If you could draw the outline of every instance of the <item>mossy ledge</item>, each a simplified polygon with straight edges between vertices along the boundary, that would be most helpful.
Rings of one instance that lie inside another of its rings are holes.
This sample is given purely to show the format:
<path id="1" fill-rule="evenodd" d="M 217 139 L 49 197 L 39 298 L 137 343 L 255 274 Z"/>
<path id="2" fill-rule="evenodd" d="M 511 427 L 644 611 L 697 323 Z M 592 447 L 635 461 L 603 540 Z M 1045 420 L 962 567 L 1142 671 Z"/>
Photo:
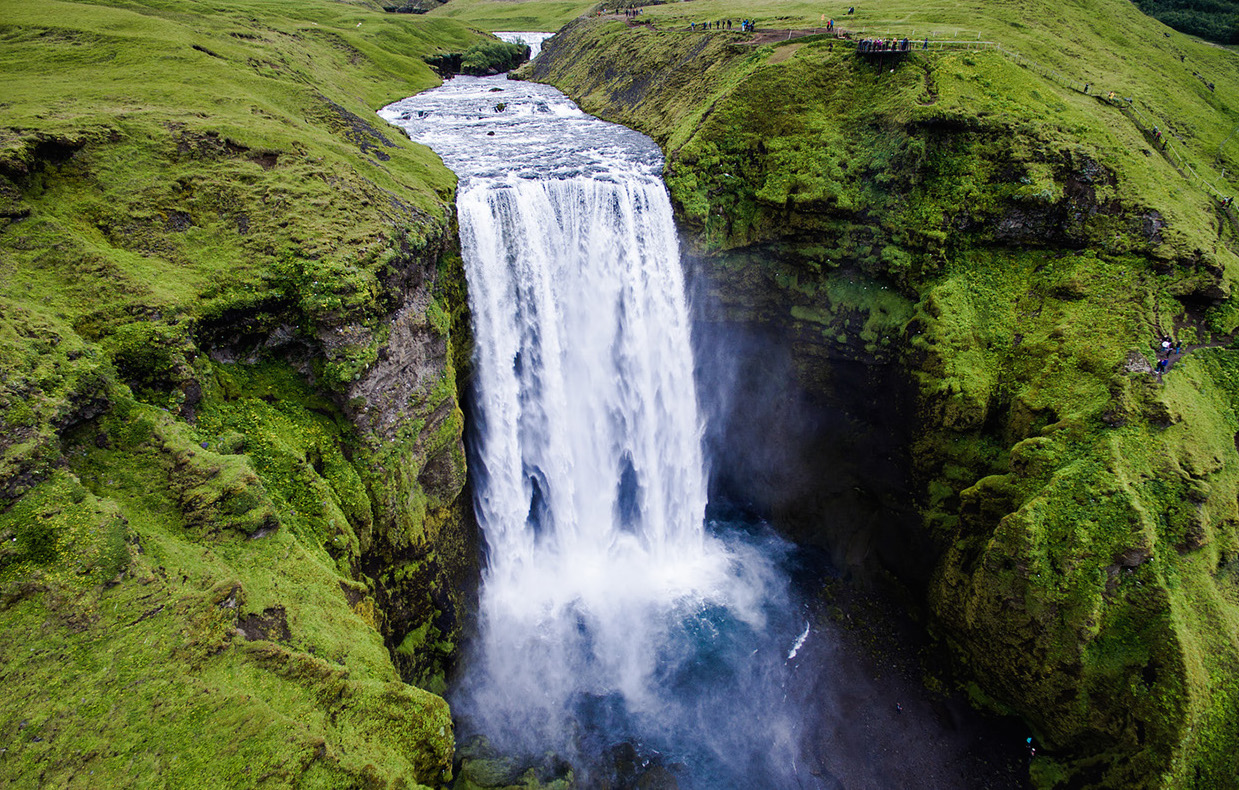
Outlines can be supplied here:
<path id="1" fill-rule="evenodd" d="M 6 75 L 0 136 L 0 578 L 2 781 L 6 786 L 120 787 L 153 786 L 441 787 L 451 782 L 454 745 L 450 712 L 440 693 L 458 642 L 477 555 L 468 506 L 458 390 L 471 340 L 453 209 L 454 178 L 435 156 L 376 119 L 375 108 L 439 83 L 426 61 L 459 54 L 489 39 L 454 22 L 387 15 L 371 5 L 324 2 L 138 2 L 8 2 L 0 26 L 0 66 Z"/>
<path id="2" fill-rule="evenodd" d="M 1239 353 L 1229 347 L 1239 318 L 1231 294 L 1237 266 L 1235 225 L 1210 193 L 1184 178 L 1108 97 L 1073 92 L 994 52 L 925 54 L 881 66 L 856 58 L 847 44 L 818 37 L 756 47 L 740 32 L 689 32 L 687 14 L 710 20 L 725 13 L 695 4 L 663 7 L 671 20 L 635 26 L 600 18 L 576 21 L 550 41 L 523 74 L 561 87 L 587 111 L 649 133 L 667 152 L 665 175 L 715 321 L 738 323 L 772 334 L 792 353 L 791 374 L 806 393 L 829 400 L 845 366 L 882 368 L 911 387 L 902 462 L 911 517 L 876 549 L 877 569 L 899 573 L 924 605 L 928 626 L 955 654 L 976 702 L 1023 717 L 1037 736 L 1032 781 L 1043 788 L 1208 788 L 1233 787 L 1239 766 L 1239 460 Z M 980 27 L 1006 30 L 1053 66 L 1121 84 L 1169 119 L 1189 152 L 1203 162 L 1236 121 L 1190 73 L 1204 64 L 1233 97 L 1239 82 L 1234 56 L 1171 33 L 1124 2 L 1088 0 L 1050 8 L 976 6 Z M 840 543 L 828 496 L 795 505 L 795 537 L 829 546 L 842 564 L 855 560 Z M 1152 374 L 1154 341 L 1173 334 L 1191 349 L 1162 380 Z M 907 544 L 926 547 L 919 576 L 884 560 Z M 853 397 L 853 407 L 880 411 L 898 403 L 887 391 Z M 901 25 L 933 27 L 915 4 L 901 4 Z M 1120 41 L 1131 60 L 1115 61 L 1109 52 Z M 772 419 L 756 409 L 742 418 L 757 425 Z"/>

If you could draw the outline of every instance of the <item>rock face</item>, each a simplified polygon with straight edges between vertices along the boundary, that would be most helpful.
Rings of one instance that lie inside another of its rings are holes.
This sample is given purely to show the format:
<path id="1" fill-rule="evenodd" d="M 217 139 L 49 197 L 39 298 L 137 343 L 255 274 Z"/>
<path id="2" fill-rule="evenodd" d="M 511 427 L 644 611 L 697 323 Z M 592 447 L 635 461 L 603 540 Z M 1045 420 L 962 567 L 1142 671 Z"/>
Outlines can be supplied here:
<path id="1" fill-rule="evenodd" d="M 1235 670 L 1239 665 L 1239 454 L 1235 448 L 1238 358 L 1228 348 L 1235 323 L 1227 271 L 1236 265 L 1234 226 L 1152 149 L 1139 126 L 1112 105 L 1085 100 L 994 53 L 942 52 L 881 69 L 853 57 L 845 42 L 813 41 L 757 48 L 739 34 L 693 35 L 584 19 L 557 35 L 524 73 L 562 88 L 588 111 L 650 133 L 668 153 L 665 174 L 692 256 L 705 394 L 719 418 L 712 436 L 716 488 L 765 509 L 798 540 L 827 547 L 834 562 L 863 579 L 893 575 L 920 601 L 932 632 L 952 649 L 976 702 L 1023 716 L 1040 742 L 1031 777 L 1041 787 L 1222 787 L 1239 775 Z M 1155 341 L 1167 333 L 1192 348 L 1163 378 L 1150 374 Z M 1140 42 L 1147 21 L 1121 4 L 1103 3 L 1106 18 Z M 1061 57 L 1086 61 L 1107 45 L 1089 39 Z M 1187 79 L 1157 64 L 1142 79 Z"/>
<path id="2" fill-rule="evenodd" d="M 714 496 L 738 500 L 769 518 L 798 543 L 826 548 L 833 564 L 860 583 L 877 580 L 883 569 L 896 569 L 906 578 L 928 581 L 925 541 L 919 539 L 909 449 L 915 428 L 915 388 L 891 354 L 867 353 L 857 335 L 845 329 L 825 332 L 823 325 L 837 318 L 840 327 L 865 318 L 844 302 L 827 303 L 832 310 L 821 314 L 811 307 L 802 313 L 787 303 L 811 303 L 802 294 L 788 293 L 760 269 L 744 267 L 750 278 L 741 278 L 708 257 L 687 257 L 693 288 L 695 357 L 698 361 L 701 403 L 709 416 L 707 440 Z"/>
<path id="3" fill-rule="evenodd" d="M 455 178 L 430 153 L 385 128 L 372 112 L 385 101 L 437 84 L 423 57 L 444 50 L 463 52 L 484 38 L 447 21 L 432 24 L 341 3 L 263 3 L 242 17 L 195 8 L 167 19 L 159 8 L 66 4 L 51 21 L 36 3 L 9 4 L 3 48 L 14 93 L 0 126 L 0 623 L 6 682 L 0 724 L 10 735 L 0 785 L 440 787 L 452 782 L 454 743 L 450 711 L 439 693 L 456 651 L 478 559 L 467 493 L 459 389 L 470 352 L 469 323 L 451 200 Z M 76 98 L 51 117 L 46 110 L 66 85 Z M 117 94 L 140 109 L 119 108 Z"/>

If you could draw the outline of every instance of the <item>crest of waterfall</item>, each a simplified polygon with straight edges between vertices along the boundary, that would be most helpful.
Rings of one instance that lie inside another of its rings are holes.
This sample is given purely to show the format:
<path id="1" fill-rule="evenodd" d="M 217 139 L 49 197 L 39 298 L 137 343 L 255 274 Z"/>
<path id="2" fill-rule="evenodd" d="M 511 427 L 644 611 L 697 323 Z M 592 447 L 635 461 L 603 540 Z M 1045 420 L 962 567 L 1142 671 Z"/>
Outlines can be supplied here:
<path id="1" fill-rule="evenodd" d="M 528 45 L 530 49 L 529 59 L 533 60 L 538 56 L 545 40 L 551 38 L 555 33 L 519 31 L 507 31 L 503 32 L 496 32 L 492 35 L 507 43 L 516 43 Z"/>
<path id="2" fill-rule="evenodd" d="M 670 201 L 661 180 L 662 155 L 649 138 L 585 115 L 553 88 L 492 78 L 456 78 L 438 90 L 399 102 L 380 113 L 435 149 L 460 178 L 457 207 L 476 343 L 473 475 L 476 513 L 489 550 L 480 597 L 480 629 L 467 670 L 451 702 L 500 748 L 559 749 L 581 728 L 582 710 L 601 700 L 655 732 L 706 726 L 695 702 L 668 689 L 697 687 L 698 648 L 737 643 L 736 631 L 760 632 L 775 579 L 771 563 L 751 548 L 718 540 L 705 531 L 706 477 L 685 291 Z M 725 688 L 705 692 L 721 721 L 732 714 Z M 747 662 L 758 651 L 736 647 Z M 769 654 L 781 665 L 785 646 Z M 716 744 L 719 753 L 742 747 Z M 766 741 L 761 760 L 775 749 Z"/>

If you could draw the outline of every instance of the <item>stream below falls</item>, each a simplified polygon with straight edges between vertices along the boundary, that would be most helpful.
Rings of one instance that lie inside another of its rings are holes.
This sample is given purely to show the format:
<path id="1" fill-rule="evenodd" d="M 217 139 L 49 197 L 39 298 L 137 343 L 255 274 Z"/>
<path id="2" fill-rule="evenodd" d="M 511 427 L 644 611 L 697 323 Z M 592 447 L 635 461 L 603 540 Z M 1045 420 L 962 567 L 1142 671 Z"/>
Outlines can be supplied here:
<path id="1" fill-rule="evenodd" d="M 839 725 L 849 715 L 831 678 L 832 639 L 809 614 L 813 601 L 797 592 L 798 554 L 761 523 L 707 499 L 707 466 L 690 339 L 690 321 L 670 200 L 660 177 L 663 161 L 655 142 L 637 132 L 587 116 L 554 88 L 499 77 L 462 77 L 383 109 L 379 114 L 434 150 L 459 177 L 457 208 L 476 344 L 471 421 L 470 472 L 487 553 L 479 598 L 478 629 L 449 695 L 462 745 L 483 736 L 491 753 L 507 757 L 508 775 L 498 782 L 516 784 L 527 767 L 545 782 L 572 771 L 577 786 L 703 789 L 922 786 L 923 765 L 885 774 L 878 746 L 895 738 L 903 718 L 860 720 L 850 737 Z M 893 700 L 874 703 L 895 717 Z"/>

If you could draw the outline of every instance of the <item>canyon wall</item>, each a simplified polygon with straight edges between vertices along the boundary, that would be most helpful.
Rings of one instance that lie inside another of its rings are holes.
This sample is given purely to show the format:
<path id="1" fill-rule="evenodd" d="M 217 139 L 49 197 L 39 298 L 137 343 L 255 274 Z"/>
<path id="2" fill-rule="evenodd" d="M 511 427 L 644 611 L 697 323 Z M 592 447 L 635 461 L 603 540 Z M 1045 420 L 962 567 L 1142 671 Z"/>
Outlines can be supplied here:
<path id="1" fill-rule="evenodd" d="M 6 689 L 0 720 L 9 741 L 0 774 L 12 786 L 442 786 L 451 780 L 454 746 L 450 710 L 441 697 L 476 585 L 478 550 L 466 483 L 460 386 L 467 376 L 471 339 L 453 205 L 455 179 L 434 156 L 373 115 L 383 104 L 438 84 L 424 58 L 443 59 L 485 39 L 451 22 L 394 18 L 364 7 L 333 3 L 257 3 L 250 9 L 139 3 L 124 5 L 10 3 L 2 27 L 7 88 L 0 142 L 0 594 L 0 655 Z"/>
<path id="2" fill-rule="evenodd" d="M 551 40 L 523 76 L 555 84 L 590 112 L 651 134 L 667 152 L 665 176 L 691 251 L 706 395 L 723 420 L 710 437 L 718 488 L 765 511 L 796 540 L 826 547 L 834 563 L 864 581 L 896 580 L 917 601 L 932 633 L 949 646 L 977 704 L 1024 717 L 1041 746 L 1031 768 L 1035 784 L 1046 787 L 1221 787 L 1235 777 L 1239 650 L 1239 467 L 1234 304 L 1235 220 L 1204 191 L 1192 188 L 1118 103 L 1054 83 L 997 52 L 948 51 L 869 60 L 825 36 L 769 43 L 735 32 L 700 33 L 593 19 L 575 22 Z M 1089 8 L 1155 51 L 1148 20 L 1111 3 Z M 1179 338 L 1186 350 L 1163 377 L 1152 370 L 1161 336 Z M 1165 57 L 1149 52 L 1150 78 L 1183 80 Z"/>

